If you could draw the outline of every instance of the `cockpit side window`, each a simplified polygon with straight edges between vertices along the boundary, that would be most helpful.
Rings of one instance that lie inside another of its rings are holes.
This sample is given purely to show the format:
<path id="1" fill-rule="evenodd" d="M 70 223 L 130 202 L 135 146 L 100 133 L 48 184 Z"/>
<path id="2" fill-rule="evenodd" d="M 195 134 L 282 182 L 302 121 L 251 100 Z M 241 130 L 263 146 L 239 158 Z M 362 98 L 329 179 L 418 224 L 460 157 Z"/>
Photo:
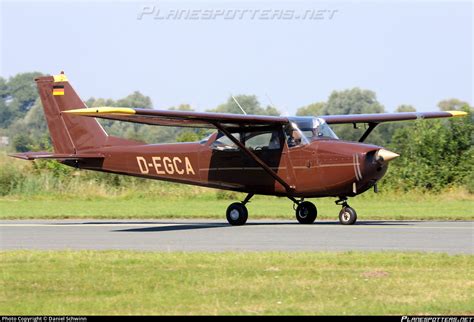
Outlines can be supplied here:
<path id="1" fill-rule="evenodd" d="M 313 121 L 312 137 L 315 138 L 321 138 L 338 139 L 337 135 L 335 134 L 329 126 L 323 119 L 315 118 Z"/>
<path id="2" fill-rule="evenodd" d="M 309 143 L 305 135 L 304 134 L 298 127 L 295 123 L 291 123 L 285 127 L 285 134 L 287 142 L 288 147 L 291 148 L 308 144 Z"/>
<path id="3" fill-rule="evenodd" d="M 211 144 L 211 148 L 216 150 L 223 151 L 237 151 L 239 148 L 226 136 L 221 132 L 218 132 L 216 140 Z M 232 134 L 236 139 L 240 141 L 240 133 L 232 133 Z"/>

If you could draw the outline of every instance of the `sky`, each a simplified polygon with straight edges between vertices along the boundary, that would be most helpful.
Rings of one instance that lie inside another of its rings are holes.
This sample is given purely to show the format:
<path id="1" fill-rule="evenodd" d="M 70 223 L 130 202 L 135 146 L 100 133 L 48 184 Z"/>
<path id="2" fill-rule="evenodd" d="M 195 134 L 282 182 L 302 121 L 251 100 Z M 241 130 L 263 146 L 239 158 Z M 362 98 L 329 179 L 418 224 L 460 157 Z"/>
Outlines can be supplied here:
<path id="1" fill-rule="evenodd" d="M 456 98 L 474 103 L 473 24 L 473 2 L 429 1 L 330 1 L 159 1 L 149 2 L 98 1 L 35 1 L 27 2 L 2 0 L 0 4 L 1 34 L 0 76 L 7 78 L 21 72 L 38 71 L 48 74 L 57 74 L 63 69 L 83 101 L 90 97 L 121 98 L 137 90 L 151 97 L 155 108 L 167 108 L 187 103 L 197 110 L 207 110 L 225 102 L 230 95 L 256 94 L 263 106 L 274 105 L 285 114 L 294 114 L 297 108 L 315 102 L 327 100 L 332 91 L 357 87 L 373 90 L 388 112 L 403 104 L 412 104 L 419 111 L 438 110 L 437 104 L 441 99 Z"/>

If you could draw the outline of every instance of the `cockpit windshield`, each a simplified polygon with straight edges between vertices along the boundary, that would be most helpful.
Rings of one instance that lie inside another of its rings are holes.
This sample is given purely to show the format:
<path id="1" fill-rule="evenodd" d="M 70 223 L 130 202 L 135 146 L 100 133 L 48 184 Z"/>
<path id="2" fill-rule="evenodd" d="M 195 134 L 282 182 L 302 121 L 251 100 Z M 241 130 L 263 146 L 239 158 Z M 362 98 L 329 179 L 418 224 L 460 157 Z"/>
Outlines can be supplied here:
<path id="1" fill-rule="evenodd" d="M 313 117 L 289 117 L 293 128 L 297 132 L 296 135 L 301 137 L 301 142 L 302 144 L 313 141 L 317 139 L 323 139 L 321 138 L 330 139 L 338 139 L 337 135 L 336 135 L 325 121 L 324 119 Z"/>

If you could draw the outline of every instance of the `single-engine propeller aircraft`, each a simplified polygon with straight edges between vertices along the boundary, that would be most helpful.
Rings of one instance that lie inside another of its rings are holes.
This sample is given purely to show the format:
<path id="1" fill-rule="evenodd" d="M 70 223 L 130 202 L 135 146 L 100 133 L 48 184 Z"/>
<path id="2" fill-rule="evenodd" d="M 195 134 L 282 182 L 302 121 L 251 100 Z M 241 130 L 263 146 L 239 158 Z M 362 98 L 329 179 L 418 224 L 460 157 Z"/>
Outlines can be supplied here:
<path id="1" fill-rule="evenodd" d="M 230 225 L 244 225 L 249 217 L 246 205 L 255 194 L 288 197 L 296 207 L 296 219 L 303 224 L 312 224 L 317 216 L 317 207 L 303 198 L 335 197 L 342 208 L 339 214 L 340 223 L 346 225 L 354 224 L 357 219 L 356 211 L 348 205 L 347 198 L 360 194 L 375 186 L 387 171 L 388 163 L 399 155 L 378 146 L 362 143 L 379 123 L 397 121 L 462 116 L 468 113 L 457 111 L 419 112 L 298 117 L 247 115 L 115 107 L 104 107 L 88 108 L 76 93 L 63 72 L 57 76 L 38 77 L 36 81 L 55 152 L 28 152 L 11 155 L 25 160 L 44 159 L 53 159 L 72 167 L 230 190 L 247 193 L 246 198 L 241 202 L 232 203 L 227 209 L 226 216 Z M 196 127 L 213 128 L 215 132 L 202 141 L 190 143 L 149 144 L 108 135 L 95 118 L 147 124 L 159 126 Z M 357 143 L 339 140 L 329 125 L 344 123 L 369 125 Z"/>

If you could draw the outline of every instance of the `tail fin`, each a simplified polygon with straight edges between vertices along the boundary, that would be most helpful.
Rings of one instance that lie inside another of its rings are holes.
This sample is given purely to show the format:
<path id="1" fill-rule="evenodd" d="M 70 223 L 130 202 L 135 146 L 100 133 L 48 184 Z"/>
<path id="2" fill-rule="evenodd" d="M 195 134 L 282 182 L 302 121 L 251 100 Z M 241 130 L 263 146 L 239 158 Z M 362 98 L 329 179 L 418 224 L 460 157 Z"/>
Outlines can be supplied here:
<path id="1" fill-rule="evenodd" d="M 70 116 L 60 112 L 67 110 L 87 107 L 74 90 L 63 73 L 59 75 L 35 78 L 43 107 L 55 153 L 66 154 L 75 154 L 79 152 L 96 148 L 106 145 L 108 136 L 96 119 Z"/>

